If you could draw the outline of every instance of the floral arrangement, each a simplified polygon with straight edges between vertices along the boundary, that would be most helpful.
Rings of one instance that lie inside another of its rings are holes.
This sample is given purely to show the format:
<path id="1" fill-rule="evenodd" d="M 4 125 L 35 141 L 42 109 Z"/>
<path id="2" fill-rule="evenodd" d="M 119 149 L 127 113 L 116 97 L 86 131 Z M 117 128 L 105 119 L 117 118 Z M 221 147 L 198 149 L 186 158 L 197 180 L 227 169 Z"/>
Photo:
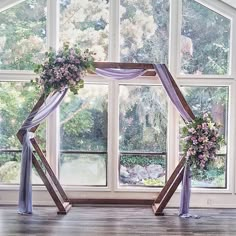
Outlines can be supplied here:
<path id="1" fill-rule="evenodd" d="M 62 89 L 67 87 L 75 94 L 77 94 L 79 89 L 83 88 L 84 82 L 82 78 L 88 70 L 94 70 L 94 60 L 93 56 L 94 54 L 87 49 L 83 52 L 79 49 L 77 45 L 70 47 L 68 43 L 65 43 L 62 49 L 57 52 L 51 48 L 49 52 L 45 52 L 46 59 L 43 64 L 36 65 L 34 72 L 41 75 L 37 79 L 31 82 L 43 88 L 43 92 L 46 96 L 53 91 Z"/>
<path id="2" fill-rule="evenodd" d="M 219 135 L 219 131 L 220 125 L 214 122 L 211 116 L 207 112 L 201 117 L 196 117 L 193 121 L 186 124 L 182 131 L 183 137 L 182 141 L 183 146 L 183 150 L 187 160 L 191 166 L 192 170 L 196 172 L 207 170 L 208 165 L 212 163 L 215 159 L 216 155 L 216 151 L 220 149 L 221 145 L 224 143 L 223 136 Z"/>

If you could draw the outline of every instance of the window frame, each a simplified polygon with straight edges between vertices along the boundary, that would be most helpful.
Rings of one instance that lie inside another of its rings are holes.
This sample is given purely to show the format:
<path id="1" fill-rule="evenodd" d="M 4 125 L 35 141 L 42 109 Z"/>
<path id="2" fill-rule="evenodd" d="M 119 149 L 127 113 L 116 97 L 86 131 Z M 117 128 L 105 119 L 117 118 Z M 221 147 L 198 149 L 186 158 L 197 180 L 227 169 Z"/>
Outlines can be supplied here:
<path id="1" fill-rule="evenodd" d="M 200 75 L 183 75 L 179 73 L 180 65 L 179 55 L 180 49 L 181 15 L 182 13 L 182 0 L 170 0 L 169 45 L 168 59 L 169 63 L 169 69 L 179 85 L 187 86 L 196 85 L 200 86 L 213 85 L 229 86 L 229 112 L 228 155 L 228 189 L 208 189 L 200 188 L 191 190 L 196 194 L 209 194 L 236 193 L 236 177 L 233 172 L 236 168 L 236 162 L 233 155 L 236 151 L 236 120 L 232 118 L 236 116 L 236 67 L 231 65 L 236 65 L 236 47 L 232 47 L 236 44 L 236 11 L 226 4 L 218 0 L 214 2 L 214 7 L 211 0 L 195 0 L 198 2 L 224 16 L 231 19 L 231 33 L 229 71 L 229 75 Z M 118 167 L 119 145 L 118 136 L 119 132 L 118 121 L 119 107 L 118 98 L 119 84 L 124 83 L 118 81 L 110 80 L 93 75 L 89 75 L 86 79 L 86 83 L 100 82 L 109 85 L 108 100 L 108 146 L 107 169 L 107 187 L 91 187 L 65 186 L 65 190 L 70 191 L 71 196 L 77 196 L 80 191 L 80 198 L 87 198 L 94 196 L 94 192 L 97 192 L 96 198 L 107 196 L 108 192 L 111 198 L 143 198 L 154 197 L 153 193 L 159 192 L 161 188 L 134 187 L 120 187 L 117 179 L 119 172 Z M 178 127 L 179 115 L 168 98 L 168 115 L 167 148 L 167 178 L 169 177 L 178 162 Z M 59 141 L 59 133 L 58 128 L 59 118 L 57 109 L 47 120 L 46 145 L 47 155 L 49 163 L 57 176 L 58 173 Z M 120 53 L 119 20 L 119 0 L 110 0 L 109 33 L 109 42 L 108 61 L 119 61 Z M 60 13 L 59 0 L 47 0 L 47 47 L 58 48 L 59 42 L 59 15 Z M 36 76 L 32 71 L 12 71 L 0 70 L 0 81 L 29 81 Z M 125 81 L 125 84 L 143 84 L 148 85 L 161 83 L 150 78 L 141 77 L 131 81 Z M 18 186 L 0 185 L 0 190 L 18 190 Z M 44 186 L 33 187 L 34 190 L 45 190 Z M 180 193 L 178 188 L 177 193 Z"/>
<path id="2" fill-rule="evenodd" d="M 235 43 L 236 38 L 233 34 L 233 31 L 235 35 L 235 19 L 236 21 L 235 13 L 233 13 L 232 9 L 226 4 L 220 1 L 214 1 L 214 6 L 213 6 L 211 1 L 209 0 L 193 0 L 195 1 L 209 9 L 221 15 L 230 20 L 231 24 L 230 23 L 231 28 L 230 33 L 229 54 L 229 64 L 228 73 L 224 75 L 214 75 L 209 74 L 205 75 L 183 74 L 181 74 L 180 46 L 181 37 L 182 17 L 182 5 L 183 1 L 182 0 L 178 0 L 179 2 L 179 6 L 178 10 L 179 10 L 178 26 L 179 28 L 177 38 L 177 47 L 178 55 L 176 59 L 177 59 L 177 67 L 176 76 L 184 78 L 216 78 L 220 79 L 225 78 L 235 78 L 235 72 L 234 67 L 231 66 L 234 65 L 235 59 L 234 53 L 233 50 Z"/>

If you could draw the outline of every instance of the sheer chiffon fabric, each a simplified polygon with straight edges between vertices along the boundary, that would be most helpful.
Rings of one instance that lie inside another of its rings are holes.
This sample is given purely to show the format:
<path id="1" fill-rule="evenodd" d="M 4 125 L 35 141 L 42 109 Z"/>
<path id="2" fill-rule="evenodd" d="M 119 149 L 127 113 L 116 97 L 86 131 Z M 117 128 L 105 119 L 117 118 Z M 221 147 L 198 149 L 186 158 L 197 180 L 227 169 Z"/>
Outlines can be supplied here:
<path id="1" fill-rule="evenodd" d="M 32 186 L 31 182 L 32 168 L 32 148 L 30 140 L 32 137 L 32 133 L 28 132 L 31 128 L 39 124 L 50 114 L 58 107 L 65 95 L 68 89 L 64 89 L 47 98 L 44 104 L 36 111 L 30 114 L 22 126 L 21 130 L 25 131 L 25 134 L 23 138 L 23 146 L 21 168 L 20 186 L 19 193 L 19 199 L 18 212 L 21 214 L 32 214 Z M 178 86 L 173 86 L 174 81 L 166 66 L 163 64 L 154 64 L 154 68 L 159 76 L 160 79 L 167 94 L 185 121 L 192 121 L 191 115 L 188 110 L 186 110 L 179 97 L 180 90 L 179 90 Z M 145 73 L 145 69 L 118 69 L 109 68 L 105 69 L 96 69 L 96 74 L 105 77 L 117 80 L 124 80 L 133 79 Z M 190 194 L 190 168 L 186 165 L 184 173 L 183 184 L 181 196 L 180 211 L 180 215 L 188 215 L 189 208 Z"/>
<path id="2" fill-rule="evenodd" d="M 34 112 L 30 114 L 23 124 L 21 129 L 24 133 L 22 146 L 23 145 L 21 161 L 20 187 L 19 191 L 18 212 L 20 214 L 32 214 L 32 185 L 31 181 L 32 171 L 32 146 L 30 140 L 35 135 L 29 131 L 30 129 L 41 123 L 44 119 L 56 109 L 61 102 L 65 95 L 68 89 L 64 89 L 63 91 L 59 91 L 51 96 L 49 96 L 40 108 Z"/>

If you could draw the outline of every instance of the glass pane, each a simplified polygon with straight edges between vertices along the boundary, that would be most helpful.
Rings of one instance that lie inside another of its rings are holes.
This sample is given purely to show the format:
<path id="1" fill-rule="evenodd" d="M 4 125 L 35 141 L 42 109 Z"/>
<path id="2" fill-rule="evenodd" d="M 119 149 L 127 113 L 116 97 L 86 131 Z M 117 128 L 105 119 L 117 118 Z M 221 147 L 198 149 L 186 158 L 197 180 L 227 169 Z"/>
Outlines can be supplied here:
<path id="1" fill-rule="evenodd" d="M 183 10 L 181 36 L 181 74 L 213 74 L 220 75 L 229 73 L 230 45 L 230 35 L 231 21 L 225 17 L 215 12 L 193 0 L 183 0 Z"/>
<path id="2" fill-rule="evenodd" d="M 193 112 L 197 116 L 201 116 L 204 112 L 209 112 L 213 118 L 215 122 L 219 123 L 223 126 L 220 129 L 220 135 L 223 135 L 226 143 L 227 143 L 228 131 L 228 100 L 229 92 L 228 87 L 188 87 L 186 86 L 181 88 L 185 97 Z M 194 177 L 193 180 L 192 185 L 197 187 L 201 187 L 226 188 L 227 186 L 226 179 L 227 181 L 227 145 L 224 145 L 221 149 L 217 154 L 217 158 L 213 165 L 209 167 L 209 170 L 201 175 Z"/>
<path id="3" fill-rule="evenodd" d="M 97 154 L 85 154 L 73 153 L 69 153 L 65 151 L 61 154 L 60 163 L 60 177 L 61 175 L 60 181 L 62 184 L 71 185 L 77 185 L 98 186 L 106 186 L 106 167 L 107 155 Z"/>
<path id="4" fill-rule="evenodd" d="M 134 62 L 157 63 L 163 63 L 168 64 L 168 58 L 169 20 L 169 1 L 165 0 L 159 0 L 155 1 L 147 0 L 121 0 L 121 16 L 120 25 L 121 53 L 120 57 L 122 62 Z"/>
<path id="5" fill-rule="evenodd" d="M 16 136 L 17 131 L 19 130 L 23 122 L 27 117 L 27 116 L 32 109 L 39 96 L 35 95 L 39 93 L 29 83 L 11 82 L 0 82 L 0 183 L 2 184 L 19 183 L 20 170 L 21 152 L 22 146 L 18 140 Z M 45 139 L 45 125 L 41 125 L 37 132 L 36 138 L 43 149 L 45 149 L 46 140 Z M 37 174 L 33 172 L 33 184 L 41 183 Z"/>
<path id="6" fill-rule="evenodd" d="M 108 52 L 108 47 L 109 17 L 109 1 L 103 0 L 91 0 L 71 1 L 61 0 L 60 3 L 61 8 L 60 27 L 60 43 L 61 45 L 66 42 L 70 42 L 72 44 L 78 43 L 81 49 L 90 49 L 97 54 L 95 56 L 96 60 L 104 61 L 107 60 Z"/>
<path id="7" fill-rule="evenodd" d="M 39 64 L 42 60 L 46 44 L 46 0 L 28 0 L 19 4 L 0 13 L 0 69 L 15 70 L 32 70 L 34 67 L 34 63 Z"/>
<path id="8" fill-rule="evenodd" d="M 89 185 L 106 185 L 106 169 L 107 135 L 107 109 L 108 89 L 107 85 L 85 84 L 85 88 L 81 89 L 78 95 L 73 95 L 72 93 L 68 93 L 61 105 L 60 118 L 61 144 L 60 171 L 60 178 L 61 182 L 66 184 Z M 90 171 L 94 171 L 93 177 L 89 178 L 85 183 L 85 176 L 91 175 Z M 99 172 L 98 173 L 101 177 L 101 179 L 97 178 L 97 183 L 96 181 L 95 174 L 97 167 Z M 83 165 L 84 169 L 80 169 Z M 76 171 L 76 165 L 78 168 Z"/>
<path id="9" fill-rule="evenodd" d="M 166 153 L 162 154 L 164 155 L 158 154 L 147 155 L 135 154 L 121 154 L 120 159 L 120 185 L 146 186 L 149 187 L 153 186 L 157 187 L 161 187 L 165 185 L 166 179 Z"/>
<path id="10" fill-rule="evenodd" d="M 136 86 L 122 85 L 120 88 L 120 95 L 119 99 L 120 103 L 119 110 L 120 108 L 120 119 L 119 123 L 120 131 L 119 143 L 120 147 L 120 184 L 138 185 L 147 186 L 163 186 L 165 182 L 166 166 L 166 151 L 167 129 L 167 97 L 162 87 L 160 86 Z"/>

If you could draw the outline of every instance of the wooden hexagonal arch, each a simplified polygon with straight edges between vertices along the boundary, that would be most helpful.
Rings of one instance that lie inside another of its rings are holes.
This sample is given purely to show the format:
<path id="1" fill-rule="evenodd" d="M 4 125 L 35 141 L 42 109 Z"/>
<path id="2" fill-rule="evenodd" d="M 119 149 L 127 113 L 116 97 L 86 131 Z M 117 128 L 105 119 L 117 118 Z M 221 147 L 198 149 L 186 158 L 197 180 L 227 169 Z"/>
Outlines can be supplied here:
<path id="1" fill-rule="evenodd" d="M 70 209 L 73 203 L 78 203 L 82 200 L 71 199 L 67 196 L 64 190 L 56 176 L 50 166 L 44 154 L 38 144 L 35 138 L 31 138 L 30 141 L 33 147 L 35 152 L 38 156 L 40 161 L 38 161 L 34 153 L 32 155 L 32 162 L 35 168 L 43 182 L 56 205 L 58 209 L 58 214 L 66 214 Z M 163 211 L 167 204 L 179 185 L 182 180 L 184 171 L 184 166 L 186 159 L 183 157 L 159 194 L 152 204 L 153 212 L 154 210 L 155 215 L 163 215 Z M 95 68 L 99 68 L 101 69 L 105 68 L 128 69 L 145 69 L 146 71 L 142 76 L 155 76 L 156 72 L 153 64 L 133 63 L 99 62 L 95 62 Z M 194 115 L 191 110 L 184 98 L 173 78 L 170 75 L 172 86 L 174 87 L 180 101 L 183 106 L 187 111 L 190 117 L 194 120 Z M 35 111 L 37 111 L 45 101 L 45 97 L 46 96 L 42 95 L 37 102 L 30 113 L 28 117 L 32 119 L 34 118 Z M 17 136 L 20 142 L 23 143 L 23 139 L 25 132 L 22 128 L 18 131 Z M 30 133 L 31 132 L 35 133 L 39 125 L 37 125 L 30 129 Z M 111 199 L 102 199 L 102 203 L 112 203 Z M 114 200 L 115 203 L 119 203 L 119 201 Z M 133 203 L 138 203 L 134 199 Z M 132 203 L 130 200 L 129 203 Z"/>

